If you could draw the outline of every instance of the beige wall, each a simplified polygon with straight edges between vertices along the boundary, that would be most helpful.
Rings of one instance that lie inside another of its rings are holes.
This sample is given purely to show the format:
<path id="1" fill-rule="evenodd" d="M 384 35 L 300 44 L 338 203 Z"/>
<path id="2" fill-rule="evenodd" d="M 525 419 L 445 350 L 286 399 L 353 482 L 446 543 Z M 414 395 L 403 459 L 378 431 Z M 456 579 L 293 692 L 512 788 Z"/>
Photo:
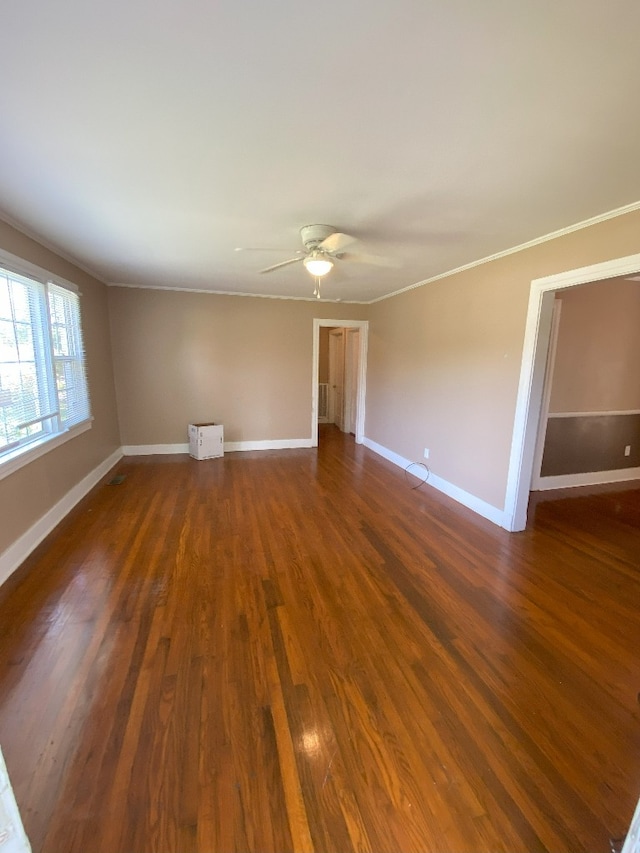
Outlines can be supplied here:
<path id="1" fill-rule="evenodd" d="M 79 286 L 81 290 L 81 306 L 87 362 L 88 377 L 94 421 L 91 429 L 51 451 L 0 481 L 0 505 L 2 522 L 0 526 L 0 554 L 34 524 L 75 486 L 116 450 L 120 445 L 116 412 L 108 319 L 107 288 L 92 277 L 4 223 L 0 221 L 0 249 L 8 252 L 63 277 Z"/>
<path id="2" fill-rule="evenodd" d="M 226 442 L 310 438 L 313 335 L 313 318 L 364 319 L 368 306 L 204 294 L 176 291 L 114 287 L 109 289 L 114 367 L 122 443 L 126 446 L 186 443 L 188 423 L 213 420 L 224 424 Z"/>
<path id="3" fill-rule="evenodd" d="M 438 476 L 497 507 L 503 508 L 529 290 L 532 279 L 639 252 L 640 214 L 636 211 L 368 306 L 221 296 L 183 292 L 104 287 L 101 283 L 8 226 L 0 223 L 0 248 L 60 274 L 80 285 L 94 420 L 93 429 L 0 481 L 0 552 L 5 549 L 119 446 L 185 443 L 188 422 L 213 419 L 223 422 L 227 441 L 309 438 L 310 433 L 313 318 L 370 319 L 365 436 L 408 459 L 421 460 L 424 447 L 430 447 L 430 467 Z"/>
<path id="4" fill-rule="evenodd" d="M 365 431 L 368 438 L 413 461 L 421 460 L 424 447 L 431 449 L 430 465 L 434 473 L 460 488 L 500 509 L 504 503 L 530 284 L 533 279 L 640 252 L 640 212 L 632 212 L 371 305 Z"/>
<path id="5" fill-rule="evenodd" d="M 640 282 L 621 279 L 584 285 L 563 291 L 558 296 L 562 304 L 550 403 L 550 412 L 598 412 L 636 410 L 640 409 Z"/>

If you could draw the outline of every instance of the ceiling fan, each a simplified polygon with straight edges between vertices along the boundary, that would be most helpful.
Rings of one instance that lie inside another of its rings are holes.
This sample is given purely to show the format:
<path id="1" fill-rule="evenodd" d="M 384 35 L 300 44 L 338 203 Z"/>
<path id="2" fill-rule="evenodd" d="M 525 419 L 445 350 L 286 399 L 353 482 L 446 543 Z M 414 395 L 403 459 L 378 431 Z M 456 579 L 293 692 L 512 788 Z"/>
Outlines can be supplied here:
<path id="1" fill-rule="evenodd" d="M 260 270 L 260 273 L 267 273 L 292 264 L 302 262 L 309 273 L 314 277 L 316 284 L 314 294 L 320 299 L 320 279 L 329 273 L 336 263 L 347 262 L 363 263 L 389 267 L 396 265 L 384 257 L 361 253 L 344 251 L 347 247 L 357 242 L 357 238 L 337 231 L 335 227 L 327 225 L 305 225 L 300 230 L 300 236 L 304 248 L 296 251 L 295 256 Z M 267 251 L 263 249 L 249 249 L 253 251 Z M 238 249 L 235 251 L 247 251 L 247 249 Z"/>

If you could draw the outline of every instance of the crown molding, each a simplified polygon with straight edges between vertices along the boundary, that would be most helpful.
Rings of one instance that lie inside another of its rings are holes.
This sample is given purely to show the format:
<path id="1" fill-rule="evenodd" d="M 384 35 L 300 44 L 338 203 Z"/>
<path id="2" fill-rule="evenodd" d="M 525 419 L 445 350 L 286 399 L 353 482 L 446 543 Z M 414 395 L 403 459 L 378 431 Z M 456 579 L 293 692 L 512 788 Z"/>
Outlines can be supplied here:
<path id="1" fill-rule="evenodd" d="M 368 304 L 373 304 L 388 299 L 406 292 L 471 269 L 553 240 L 602 222 L 640 210 L 640 201 L 635 202 L 547 234 L 527 242 L 480 259 L 420 281 L 391 293 L 372 300 Z"/>
<path id="2" fill-rule="evenodd" d="M 40 235 L 19 221 L 10 216 L 3 211 L 0 211 L 0 219 L 6 224 L 18 231 L 23 235 L 37 243 L 42 247 L 56 255 L 61 259 L 73 265 L 85 273 L 103 284 L 107 284 L 106 280 L 94 270 L 90 268 L 74 256 L 68 253 L 63 249 Z"/>
<path id="3" fill-rule="evenodd" d="M 40 245 L 94 278 L 109 287 L 116 287 L 201 293 L 225 296 L 254 297 L 268 299 L 367 305 L 374 304 L 457 274 L 539 245 L 620 216 L 640 210 L 640 200 L 579 222 L 518 245 L 433 276 L 371 300 L 321 299 L 310 297 L 276 295 L 170 286 L 144 285 L 106 281 L 101 275 L 55 244 L 48 241 L 25 225 L 4 212 L 0 210 L 0 219 Z"/>
<path id="4" fill-rule="evenodd" d="M 108 282 L 107 287 L 152 290 L 195 293 L 210 295 L 272 299 L 290 301 L 290 300 L 311 302 L 315 303 L 370 304 L 369 302 L 362 300 L 348 300 L 340 298 L 336 299 L 318 299 L 314 297 L 292 296 L 216 290 L 208 290 L 197 288 L 170 286 L 148 285 Z"/>

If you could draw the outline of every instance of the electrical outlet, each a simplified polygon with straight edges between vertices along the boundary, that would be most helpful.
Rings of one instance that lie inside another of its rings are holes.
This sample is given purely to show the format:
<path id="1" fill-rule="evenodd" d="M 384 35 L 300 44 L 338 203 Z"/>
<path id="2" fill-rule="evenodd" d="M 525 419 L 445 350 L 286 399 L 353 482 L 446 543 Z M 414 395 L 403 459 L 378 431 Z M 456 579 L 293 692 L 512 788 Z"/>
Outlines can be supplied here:
<path id="1" fill-rule="evenodd" d="M 630 456 L 631 450 L 631 445 L 628 445 L 626 446 L 625 447 L 624 453 L 625 457 L 626 457 Z"/>
<path id="2" fill-rule="evenodd" d="M 423 454 L 425 459 L 429 459 L 429 455 L 430 453 L 429 448 L 425 448 L 424 450 L 424 454 Z"/>

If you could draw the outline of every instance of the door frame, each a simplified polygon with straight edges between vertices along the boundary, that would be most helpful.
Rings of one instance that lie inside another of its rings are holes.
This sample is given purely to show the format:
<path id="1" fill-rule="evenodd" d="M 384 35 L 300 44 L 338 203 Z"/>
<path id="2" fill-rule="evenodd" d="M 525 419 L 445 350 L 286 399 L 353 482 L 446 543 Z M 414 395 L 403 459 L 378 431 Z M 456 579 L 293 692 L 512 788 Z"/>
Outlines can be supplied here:
<path id="1" fill-rule="evenodd" d="M 561 317 L 562 303 L 561 299 L 554 298 L 552 319 L 545 371 L 543 390 L 534 457 L 530 490 L 535 490 L 539 488 L 547 430 L 555 364 Z"/>
<path id="2" fill-rule="evenodd" d="M 311 442 L 313 447 L 318 447 L 318 424 L 317 420 L 318 406 L 319 347 L 320 327 L 356 328 L 360 330 L 359 343 L 358 388 L 358 408 L 355 429 L 355 443 L 362 444 L 364 439 L 367 361 L 369 321 L 364 320 L 325 319 L 313 318 L 312 396 L 311 419 Z"/>
<path id="3" fill-rule="evenodd" d="M 542 405 L 546 364 L 551 334 L 553 311 L 556 291 L 579 285 L 621 276 L 637 275 L 640 271 L 640 253 L 532 280 L 531 284 L 523 347 L 523 353 L 516 405 L 504 509 L 504 527 L 511 531 L 525 530 L 529 497 L 531 486 L 536 442 Z"/>

